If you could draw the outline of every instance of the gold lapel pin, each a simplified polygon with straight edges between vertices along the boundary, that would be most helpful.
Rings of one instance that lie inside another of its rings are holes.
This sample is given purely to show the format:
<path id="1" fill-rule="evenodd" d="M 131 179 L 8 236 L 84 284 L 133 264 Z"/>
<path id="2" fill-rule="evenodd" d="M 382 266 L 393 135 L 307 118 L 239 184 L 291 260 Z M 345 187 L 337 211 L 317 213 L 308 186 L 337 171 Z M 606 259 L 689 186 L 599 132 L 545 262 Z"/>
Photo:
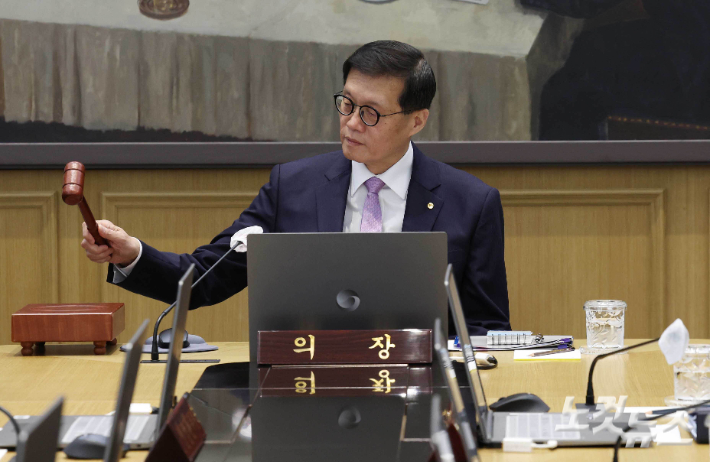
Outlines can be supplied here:
<path id="1" fill-rule="evenodd" d="M 427 206 L 430 210 L 434 208 L 434 204 L 431 202 L 429 202 Z"/>

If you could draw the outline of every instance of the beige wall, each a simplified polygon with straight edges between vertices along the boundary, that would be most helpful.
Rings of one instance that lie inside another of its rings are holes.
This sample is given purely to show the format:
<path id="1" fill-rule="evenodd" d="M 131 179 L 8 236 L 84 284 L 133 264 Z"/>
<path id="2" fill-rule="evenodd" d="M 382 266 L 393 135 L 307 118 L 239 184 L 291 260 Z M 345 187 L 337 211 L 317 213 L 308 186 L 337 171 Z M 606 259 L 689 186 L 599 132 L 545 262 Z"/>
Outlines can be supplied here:
<path id="1" fill-rule="evenodd" d="M 464 169 L 501 190 L 506 224 L 506 257 L 513 328 L 584 337 L 583 302 L 595 298 L 618 298 L 628 302 L 626 338 L 652 337 L 678 316 L 684 320 L 694 338 L 708 338 L 710 331 L 708 286 L 710 261 L 709 252 L 710 166 L 534 167 L 477 167 Z M 125 341 L 144 317 L 154 320 L 166 305 L 131 294 L 105 283 L 106 266 L 89 263 L 79 246 L 81 217 L 78 208 L 65 205 L 61 200 L 62 172 L 58 171 L 0 171 L 0 344 L 10 343 L 10 315 L 27 303 L 124 302 L 127 307 L 127 326 L 119 341 Z M 192 170 L 118 170 L 88 171 L 84 192 L 96 216 L 111 219 L 131 233 L 162 250 L 189 252 L 232 223 L 268 179 L 269 169 Z M 247 299 L 245 291 L 227 302 L 191 313 L 187 329 L 212 341 L 247 340 Z"/>

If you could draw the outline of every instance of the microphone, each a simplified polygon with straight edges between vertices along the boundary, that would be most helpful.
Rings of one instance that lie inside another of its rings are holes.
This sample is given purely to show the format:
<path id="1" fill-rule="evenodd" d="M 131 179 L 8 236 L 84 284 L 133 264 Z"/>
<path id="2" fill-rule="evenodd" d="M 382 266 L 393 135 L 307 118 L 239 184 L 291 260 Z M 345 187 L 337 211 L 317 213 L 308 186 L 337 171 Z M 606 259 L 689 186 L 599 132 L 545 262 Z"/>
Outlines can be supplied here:
<path id="1" fill-rule="evenodd" d="M 142 362 L 159 362 L 158 343 L 158 332 L 159 326 L 162 320 L 177 304 L 177 300 L 162 312 L 155 323 L 151 351 L 151 360 Z M 229 250 L 222 255 L 205 273 L 192 284 L 191 288 L 194 288 L 198 284 L 232 251 L 239 245 L 243 243 L 239 240 L 235 240 Z M 178 339 L 173 341 L 182 341 Z"/>
<path id="2" fill-rule="evenodd" d="M 592 409 L 596 408 L 595 398 L 593 386 L 593 374 L 596 364 L 600 359 L 617 354 L 660 341 L 660 337 L 634 345 L 596 356 L 592 362 L 589 372 L 588 383 L 586 398 L 586 402 L 583 404 L 577 404 L 577 408 L 586 409 Z"/>

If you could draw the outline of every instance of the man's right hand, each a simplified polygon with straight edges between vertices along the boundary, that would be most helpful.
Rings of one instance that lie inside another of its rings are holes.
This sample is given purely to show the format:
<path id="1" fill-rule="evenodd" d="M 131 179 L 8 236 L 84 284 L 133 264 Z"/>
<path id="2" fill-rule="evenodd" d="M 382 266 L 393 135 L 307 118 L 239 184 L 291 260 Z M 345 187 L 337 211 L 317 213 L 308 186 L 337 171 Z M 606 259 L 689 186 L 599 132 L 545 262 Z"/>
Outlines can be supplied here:
<path id="1" fill-rule="evenodd" d="M 122 266 L 126 266 L 133 262 L 138 256 L 140 251 L 141 245 L 139 240 L 129 235 L 121 228 L 106 220 L 97 220 L 98 229 L 99 235 L 105 239 L 110 245 L 97 245 L 94 238 L 89 232 L 85 223 L 82 224 L 83 234 L 83 239 L 80 246 L 85 249 L 87 257 L 92 261 L 98 263 L 104 263 L 108 262 Z"/>

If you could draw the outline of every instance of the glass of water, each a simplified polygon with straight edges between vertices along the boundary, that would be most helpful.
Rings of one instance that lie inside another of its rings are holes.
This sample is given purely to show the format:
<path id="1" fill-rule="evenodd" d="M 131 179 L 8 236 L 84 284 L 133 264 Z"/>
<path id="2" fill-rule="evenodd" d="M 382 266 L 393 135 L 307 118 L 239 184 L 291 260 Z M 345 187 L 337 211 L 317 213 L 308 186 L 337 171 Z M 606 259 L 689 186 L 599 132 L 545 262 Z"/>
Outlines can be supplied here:
<path id="1" fill-rule="evenodd" d="M 691 344 L 686 348 L 683 358 L 673 365 L 674 375 L 674 396 L 666 398 L 666 402 L 673 406 L 683 406 L 710 399 L 710 345 L 706 344 Z M 670 398 L 674 398 L 671 402 Z"/>
<path id="2" fill-rule="evenodd" d="M 610 352 L 616 349 L 624 348 L 624 327 L 625 313 L 627 306 L 625 302 L 618 300 L 590 300 L 585 303 L 584 307 L 586 322 L 587 346 L 580 349 L 583 354 L 596 354 Z"/>

